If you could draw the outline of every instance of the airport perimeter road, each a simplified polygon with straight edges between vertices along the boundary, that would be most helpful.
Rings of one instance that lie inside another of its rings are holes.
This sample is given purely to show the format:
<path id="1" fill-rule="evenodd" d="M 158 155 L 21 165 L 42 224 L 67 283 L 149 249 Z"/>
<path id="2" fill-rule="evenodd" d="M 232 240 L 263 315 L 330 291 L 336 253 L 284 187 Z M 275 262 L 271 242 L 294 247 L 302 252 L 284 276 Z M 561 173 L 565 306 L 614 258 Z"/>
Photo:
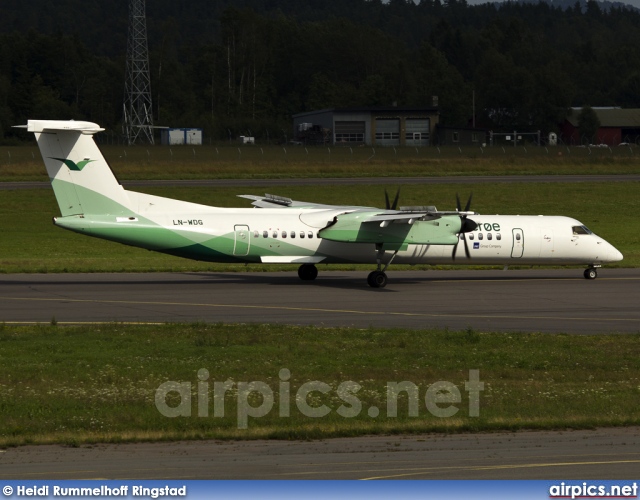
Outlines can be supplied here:
<path id="1" fill-rule="evenodd" d="M 581 183 L 618 182 L 635 182 L 640 181 L 640 175 L 634 174 L 623 174 L 621 175 L 514 175 L 492 176 L 452 176 L 430 177 L 365 177 L 343 178 L 289 178 L 267 179 L 212 179 L 190 180 L 136 180 L 122 181 L 123 186 L 127 189 L 140 187 L 241 187 L 296 186 L 327 185 L 383 185 L 434 184 L 477 184 L 500 183 Z M 50 182 L 44 181 L 24 181 L 22 182 L 0 182 L 0 190 L 34 189 L 51 188 Z"/>
<path id="2" fill-rule="evenodd" d="M 188 322 L 265 323 L 308 324 L 321 326 L 396 327 L 414 328 L 445 327 L 458 330 L 470 327 L 483 331 L 526 331 L 582 333 L 640 332 L 640 269 L 602 269 L 597 280 L 584 280 L 581 269 L 523 270 L 513 271 L 389 271 L 389 285 L 383 289 L 372 289 L 366 285 L 366 272 L 347 272 L 325 271 L 321 268 L 319 278 L 312 282 L 300 281 L 295 272 L 269 273 L 31 274 L 0 274 L 0 322 L 49 323 L 55 316 L 56 322 Z"/>
<path id="3" fill-rule="evenodd" d="M 323 440 L 307 442 L 277 441 L 239 441 L 235 442 L 207 441 L 94 445 L 75 448 L 60 446 L 27 446 L 0 451 L 0 479 L 28 480 L 55 479 L 400 479 L 548 479 L 552 480 L 629 479 L 637 477 L 640 466 L 640 427 L 570 431 L 442 435 L 380 436 Z"/>

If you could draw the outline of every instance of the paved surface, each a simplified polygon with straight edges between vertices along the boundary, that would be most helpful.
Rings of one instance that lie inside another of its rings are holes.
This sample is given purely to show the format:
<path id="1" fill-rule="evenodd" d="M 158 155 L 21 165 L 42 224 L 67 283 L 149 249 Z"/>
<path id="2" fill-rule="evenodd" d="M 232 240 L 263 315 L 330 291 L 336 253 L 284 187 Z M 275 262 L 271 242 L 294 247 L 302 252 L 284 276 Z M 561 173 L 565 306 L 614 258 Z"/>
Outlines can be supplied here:
<path id="1" fill-rule="evenodd" d="M 59 446 L 28 446 L 0 451 L 0 479 L 205 479 L 559 479 L 634 479 L 640 469 L 640 427 L 581 431 L 405 436 L 383 436 L 337 439 L 307 442 L 269 441 L 216 442 L 206 441 L 142 444 L 103 445 L 75 448 Z"/>
<path id="2" fill-rule="evenodd" d="M 640 332 L 640 269 L 602 269 L 597 280 L 584 280 L 581 269 L 521 270 L 507 271 L 390 271 L 388 287 L 374 290 L 366 285 L 366 272 L 347 272 L 325 271 L 321 268 L 319 278 L 313 282 L 300 281 L 295 272 L 275 273 L 26 274 L 0 275 L 0 322 L 50 322 L 54 316 L 58 322 L 252 322 L 368 327 L 405 327 L 409 328 L 448 327 L 452 329 L 472 328 L 487 331 L 528 331 L 580 333 Z"/>
<path id="3" fill-rule="evenodd" d="M 626 175 L 547 175 L 479 176 L 408 177 L 371 177 L 349 178 L 295 178 L 273 179 L 214 179 L 192 180 L 137 180 L 121 181 L 125 188 L 173 186 L 202 187 L 251 187 L 274 186 L 342 185 L 391 185 L 424 184 L 470 184 L 503 183 L 561 182 L 569 183 L 628 182 L 640 181 L 640 175 L 634 174 Z M 50 188 L 50 182 L 27 181 L 23 182 L 0 182 L 0 190 L 33 189 Z"/>

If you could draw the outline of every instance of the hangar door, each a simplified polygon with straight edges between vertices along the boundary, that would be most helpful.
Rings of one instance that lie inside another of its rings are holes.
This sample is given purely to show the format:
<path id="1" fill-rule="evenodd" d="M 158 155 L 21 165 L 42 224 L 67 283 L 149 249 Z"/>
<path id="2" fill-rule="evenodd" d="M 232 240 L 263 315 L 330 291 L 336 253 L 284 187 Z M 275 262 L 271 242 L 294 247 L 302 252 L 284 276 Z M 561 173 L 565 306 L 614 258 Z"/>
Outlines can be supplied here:
<path id="1" fill-rule="evenodd" d="M 386 146 L 395 146 L 400 144 L 400 120 L 397 118 L 375 118 L 376 142 L 377 145 Z"/>
<path id="2" fill-rule="evenodd" d="M 430 137 L 430 122 L 429 118 L 406 118 L 406 146 L 428 146 Z"/>
<path id="3" fill-rule="evenodd" d="M 334 142 L 335 144 L 349 142 L 364 143 L 365 127 L 365 121 L 335 121 Z"/>

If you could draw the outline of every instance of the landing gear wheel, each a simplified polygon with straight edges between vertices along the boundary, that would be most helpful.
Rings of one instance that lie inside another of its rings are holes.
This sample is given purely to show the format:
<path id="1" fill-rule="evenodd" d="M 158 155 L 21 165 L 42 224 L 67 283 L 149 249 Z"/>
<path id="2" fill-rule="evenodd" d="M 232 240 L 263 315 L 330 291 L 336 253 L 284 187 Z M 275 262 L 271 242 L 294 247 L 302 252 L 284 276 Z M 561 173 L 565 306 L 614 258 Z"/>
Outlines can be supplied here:
<path id="1" fill-rule="evenodd" d="M 584 272 L 584 278 L 587 279 L 596 279 L 597 277 L 597 270 L 594 268 L 587 268 Z"/>
<path id="2" fill-rule="evenodd" d="M 298 271 L 298 275 L 301 280 L 310 281 L 315 280 L 318 274 L 318 271 L 315 265 L 311 264 L 304 264 L 299 267 Z"/>
<path id="3" fill-rule="evenodd" d="M 373 288 L 384 288 L 387 283 L 387 277 L 385 273 L 381 271 L 373 271 L 368 275 L 367 279 L 367 283 Z"/>

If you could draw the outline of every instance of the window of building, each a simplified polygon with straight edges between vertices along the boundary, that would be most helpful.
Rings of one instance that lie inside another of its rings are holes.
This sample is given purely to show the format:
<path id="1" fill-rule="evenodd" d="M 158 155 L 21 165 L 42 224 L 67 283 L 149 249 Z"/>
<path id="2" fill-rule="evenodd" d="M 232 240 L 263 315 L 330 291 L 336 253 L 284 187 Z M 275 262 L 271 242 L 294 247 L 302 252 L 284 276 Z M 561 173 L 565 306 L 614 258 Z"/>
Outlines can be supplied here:
<path id="1" fill-rule="evenodd" d="M 455 142 L 459 142 L 459 133 L 458 131 L 454 131 L 452 134 L 452 141 Z"/>
<path id="2" fill-rule="evenodd" d="M 364 133 L 335 133 L 335 142 L 357 142 L 361 143 L 364 142 Z"/>
<path id="3" fill-rule="evenodd" d="M 478 133 L 476 132 L 472 132 L 472 142 L 478 142 Z"/>
<path id="4" fill-rule="evenodd" d="M 399 140 L 399 132 L 376 132 L 376 140 Z"/>

